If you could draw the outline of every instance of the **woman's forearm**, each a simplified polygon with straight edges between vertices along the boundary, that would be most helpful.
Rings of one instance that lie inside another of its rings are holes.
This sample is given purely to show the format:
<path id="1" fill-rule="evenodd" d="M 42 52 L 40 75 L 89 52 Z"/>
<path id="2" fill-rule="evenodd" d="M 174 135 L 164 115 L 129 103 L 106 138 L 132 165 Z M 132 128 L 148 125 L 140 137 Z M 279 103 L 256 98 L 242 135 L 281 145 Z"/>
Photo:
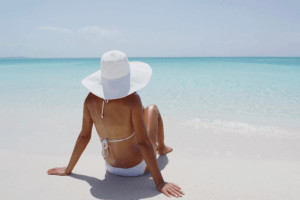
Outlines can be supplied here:
<path id="1" fill-rule="evenodd" d="M 92 137 L 85 137 L 79 136 L 77 140 L 71 157 L 68 165 L 66 169 L 66 174 L 70 174 L 78 161 L 81 155 L 85 149 L 91 138 Z"/>
<path id="2" fill-rule="evenodd" d="M 162 176 L 159 168 L 157 162 L 152 145 L 151 145 L 150 141 L 148 142 L 147 142 L 140 144 L 140 149 L 143 156 L 145 160 L 157 188 L 161 187 L 165 184 L 164 180 Z"/>

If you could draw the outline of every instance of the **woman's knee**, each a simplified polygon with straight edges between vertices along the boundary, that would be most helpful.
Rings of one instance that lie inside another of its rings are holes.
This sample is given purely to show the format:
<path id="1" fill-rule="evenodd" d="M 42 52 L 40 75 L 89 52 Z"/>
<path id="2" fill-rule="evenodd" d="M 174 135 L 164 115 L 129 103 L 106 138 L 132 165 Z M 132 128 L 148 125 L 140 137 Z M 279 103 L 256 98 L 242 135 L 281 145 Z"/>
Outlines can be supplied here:
<path id="1" fill-rule="evenodd" d="M 157 105 L 153 104 L 152 104 L 148 106 L 147 105 L 146 109 L 148 112 L 155 113 L 159 113 L 159 111 Z"/>

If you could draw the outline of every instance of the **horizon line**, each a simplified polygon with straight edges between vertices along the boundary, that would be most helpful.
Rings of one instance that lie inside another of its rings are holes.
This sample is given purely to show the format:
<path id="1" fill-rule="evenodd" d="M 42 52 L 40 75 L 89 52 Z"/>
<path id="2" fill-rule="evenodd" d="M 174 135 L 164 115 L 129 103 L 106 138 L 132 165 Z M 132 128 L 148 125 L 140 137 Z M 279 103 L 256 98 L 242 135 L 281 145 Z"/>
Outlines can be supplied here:
<path id="1" fill-rule="evenodd" d="M 128 56 L 128 58 L 300 58 L 300 56 Z M 0 59 L 97 59 L 102 57 L 34 57 L 16 56 L 9 56 L 5 57 L 0 57 Z"/>

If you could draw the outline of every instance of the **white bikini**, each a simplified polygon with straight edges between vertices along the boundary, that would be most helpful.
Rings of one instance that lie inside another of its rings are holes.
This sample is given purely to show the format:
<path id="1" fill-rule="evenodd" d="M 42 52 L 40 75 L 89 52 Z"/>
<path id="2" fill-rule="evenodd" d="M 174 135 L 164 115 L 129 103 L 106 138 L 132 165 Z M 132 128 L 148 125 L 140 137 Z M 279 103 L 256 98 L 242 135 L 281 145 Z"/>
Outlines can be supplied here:
<path id="1" fill-rule="evenodd" d="M 114 167 L 109 164 L 105 161 L 105 164 L 107 171 L 113 174 L 123 176 L 139 176 L 144 174 L 146 168 L 146 164 L 144 160 L 142 160 L 139 164 L 133 167 L 129 168 L 120 168 Z M 135 135 L 135 133 L 134 131 L 131 135 L 123 139 L 115 140 L 108 140 L 107 138 L 103 139 L 99 136 L 100 140 L 102 144 L 102 155 L 105 159 L 108 154 L 108 143 L 117 142 L 121 142 L 125 140 L 129 139 Z M 101 113 L 101 117 L 103 120 L 104 106 L 104 102 L 108 104 L 109 100 L 103 100 Z"/>

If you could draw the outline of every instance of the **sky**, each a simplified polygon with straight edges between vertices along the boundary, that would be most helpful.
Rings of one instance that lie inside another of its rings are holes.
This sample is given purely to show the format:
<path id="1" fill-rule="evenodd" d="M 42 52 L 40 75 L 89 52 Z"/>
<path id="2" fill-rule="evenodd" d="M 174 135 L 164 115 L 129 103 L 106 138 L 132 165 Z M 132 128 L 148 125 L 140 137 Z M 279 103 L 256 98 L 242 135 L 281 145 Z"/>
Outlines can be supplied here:
<path id="1" fill-rule="evenodd" d="M 164 0 L 153 0 L 149 1 L 139 0 L 47 0 L 0 0 L 0 57 L 14 57 L 18 56 L 31 57 L 100 57 L 104 52 L 115 49 L 123 51 L 130 57 L 178 57 L 189 56 L 193 57 L 238 56 L 300 56 L 300 0 L 294 0 Z"/>

